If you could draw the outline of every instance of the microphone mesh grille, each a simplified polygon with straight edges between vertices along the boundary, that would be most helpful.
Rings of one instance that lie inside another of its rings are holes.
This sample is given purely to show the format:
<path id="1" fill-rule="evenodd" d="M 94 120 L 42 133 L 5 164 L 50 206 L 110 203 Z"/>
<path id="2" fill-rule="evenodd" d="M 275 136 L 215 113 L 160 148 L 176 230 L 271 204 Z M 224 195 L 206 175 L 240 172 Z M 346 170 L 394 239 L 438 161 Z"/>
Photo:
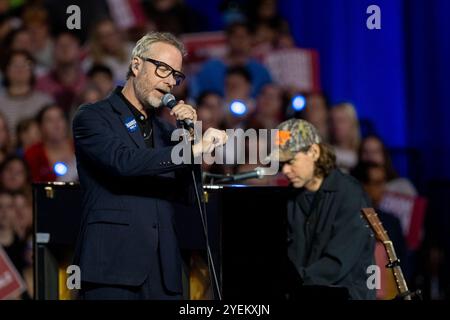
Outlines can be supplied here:
<path id="1" fill-rule="evenodd" d="M 171 108 L 171 103 L 172 101 L 176 101 L 176 100 L 173 94 L 168 93 L 164 95 L 162 99 L 162 104 L 167 107 Z"/>

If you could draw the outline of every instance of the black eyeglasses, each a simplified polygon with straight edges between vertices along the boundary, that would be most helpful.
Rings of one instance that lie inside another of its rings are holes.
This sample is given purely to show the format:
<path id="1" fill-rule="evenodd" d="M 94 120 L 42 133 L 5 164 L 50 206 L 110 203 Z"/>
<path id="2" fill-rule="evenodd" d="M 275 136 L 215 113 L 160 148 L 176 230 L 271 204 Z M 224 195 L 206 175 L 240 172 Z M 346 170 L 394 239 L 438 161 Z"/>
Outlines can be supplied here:
<path id="1" fill-rule="evenodd" d="M 185 75 L 181 72 L 174 69 L 172 67 L 165 63 L 160 61 L 145 57 L 139 57 L 144 60 L 152 63 L 156 66 L 155 73 L 158 77 L 165 78 L 170 77 L 168 76 L 173 75 L 174 78 L 177 86 L 185 79 Z"/>

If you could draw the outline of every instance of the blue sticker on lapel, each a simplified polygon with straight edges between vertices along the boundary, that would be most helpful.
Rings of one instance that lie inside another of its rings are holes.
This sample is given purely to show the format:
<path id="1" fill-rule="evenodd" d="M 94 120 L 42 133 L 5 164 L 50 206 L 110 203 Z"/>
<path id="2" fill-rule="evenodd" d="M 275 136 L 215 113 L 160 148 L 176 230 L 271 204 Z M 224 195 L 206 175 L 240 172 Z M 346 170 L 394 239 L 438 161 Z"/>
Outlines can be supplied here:
<path id="1" fill-rule="evenodd" d="M 137 123 L 134 117 L 129 117 L 125 119 L 125 125 L 128 131 L 131 133 L 135 132 L 137 129 Z"/>

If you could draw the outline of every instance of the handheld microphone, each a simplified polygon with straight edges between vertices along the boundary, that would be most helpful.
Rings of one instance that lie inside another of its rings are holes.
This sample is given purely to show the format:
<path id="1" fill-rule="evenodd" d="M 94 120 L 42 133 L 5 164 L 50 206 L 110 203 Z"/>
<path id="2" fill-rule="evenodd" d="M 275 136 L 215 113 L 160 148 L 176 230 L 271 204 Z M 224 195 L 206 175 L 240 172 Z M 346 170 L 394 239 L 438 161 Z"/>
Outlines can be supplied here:
<path id="1" fill-rule="evenodd" d="M 178 103 L 176 99 L 173 94 L 167 93 L 162 97 L 162 105 L 170 109 L 173 109 L 177 104 Z M 192 120 L 188 119 L 181 120 L 185 126 L 189 128 L 194 129 L 194 123 Z"/>
<path id="2" fill-rule="evenodd" d="M 252 179 L 256 178 L 261 179 L 265 176 L 269 174 L 268 173 L 266 169 L 262 167 L 259 167 L 255 169 L 254 170 L 240 173 L 233 175 L 228 176 L 218 181 L 218 182 L 222 183 L 225 182 L 238 181 L 243 180 Z"/>

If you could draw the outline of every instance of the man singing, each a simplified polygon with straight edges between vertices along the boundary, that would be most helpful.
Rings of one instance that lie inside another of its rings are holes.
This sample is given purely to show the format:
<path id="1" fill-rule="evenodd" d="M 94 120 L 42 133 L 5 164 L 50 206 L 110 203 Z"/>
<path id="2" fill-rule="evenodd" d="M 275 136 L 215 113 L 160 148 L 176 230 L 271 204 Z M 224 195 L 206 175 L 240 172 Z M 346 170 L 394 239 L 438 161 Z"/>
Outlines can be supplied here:
<path id="1" fill-rule="evenodd" d="M 161 99 L 185 78 L 181 70 L 185 50 L 181 42 L 171 34 L 154 32 L 146 35 L 138 41 L 132 52 L 132 56 L 125 86 L 119 87 L 104 100 L 91 104 L 81 106 L 75 115 L 73 126 L 78 171 L 83 194 L 82 204 L 83 216 L 74 262 L 80 266 L 82 282 L 81 299 L 178 299 L 182 298 L 181 271 L 181 258 L 174 228 L 174 210 L 171 203 L 189 196 L 189 188 L 193 183 L 190 174 L 190 163 L 174 164 L 171 158 L 172 149 L 178 141 L 170 141 L 174 127 L 155 116 L 154 110 L 161 106 Z M 211 128 L 204 134 L 202 139 L 191 147 L 194 157 L 213 150 L 216 146 L 223 145 L 227 139 L 226 132 Z M 196 121 L 197 116 L 194 108 L 181 101 L 170 112 L 176 119 Z"/>

